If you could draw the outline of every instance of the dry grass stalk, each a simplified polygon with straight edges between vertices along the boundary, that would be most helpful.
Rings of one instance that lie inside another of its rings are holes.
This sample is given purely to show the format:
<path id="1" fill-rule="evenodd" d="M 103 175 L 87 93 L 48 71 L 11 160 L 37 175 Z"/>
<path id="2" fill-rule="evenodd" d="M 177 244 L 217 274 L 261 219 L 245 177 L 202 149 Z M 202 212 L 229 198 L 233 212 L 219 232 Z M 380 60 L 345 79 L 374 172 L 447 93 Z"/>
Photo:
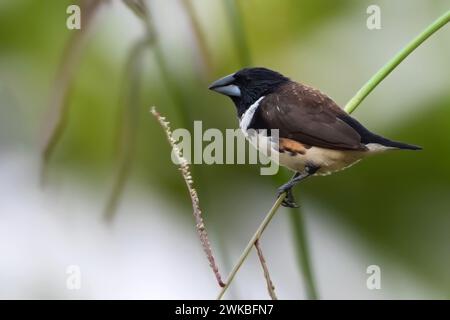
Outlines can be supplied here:
<path id="1" fill-rule="evenodd" d="M 255 245 L 260 262 L 263 269 L 265 280 L 266 278 L 267 288 L 270 296 L 272 300 L 278 300 L 278 299 L 275 292 L 275 288 L 271 279 L 270 275 L 265 258 L 264 257 L 262 250 L 259 243 L 259 240 L 256 240 L 254 245 Z"/>
<path id="2" fill-rule="evenodd" d="M 219 285 L 219 286 L 224 287 L 225 285 L 220 274 L 214 258 L 205 225 L 202 216 L 202 212 L 200 208 L 198 195 L 196 190 L 193 185 L 193 180 L 190 171 L 190 167 L 187 160 L 182 155 L 180 150 L 176 144 L 176 142 L 172 136 L 172 132 L 168 121 L 156 111 L 155 107 L 151 107 L 151 112 L 156 118 L 164 130 L 171 146 L 179 164 L 179 169 L 181 172 L 184 179 L 192 201 L 193 213 L 196 223 L 196 227 L 202 246 Z"/>

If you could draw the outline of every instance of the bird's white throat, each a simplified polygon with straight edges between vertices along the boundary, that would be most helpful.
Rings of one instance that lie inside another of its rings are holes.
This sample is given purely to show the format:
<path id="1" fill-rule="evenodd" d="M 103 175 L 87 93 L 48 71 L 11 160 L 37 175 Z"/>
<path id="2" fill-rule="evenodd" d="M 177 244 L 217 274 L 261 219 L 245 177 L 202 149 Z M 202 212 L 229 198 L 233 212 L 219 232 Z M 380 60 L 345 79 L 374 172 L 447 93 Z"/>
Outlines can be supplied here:
<path id="1" fill-rule="evenodd" d="M 241 117 L 239 124 L 240 127 L 243 132 L 245 133 L 250 125 L 250 124 L 257 109 L 258 108 L 261 101 L 265 96 L 262 96 L 254 103 L 249 107 Z"/>

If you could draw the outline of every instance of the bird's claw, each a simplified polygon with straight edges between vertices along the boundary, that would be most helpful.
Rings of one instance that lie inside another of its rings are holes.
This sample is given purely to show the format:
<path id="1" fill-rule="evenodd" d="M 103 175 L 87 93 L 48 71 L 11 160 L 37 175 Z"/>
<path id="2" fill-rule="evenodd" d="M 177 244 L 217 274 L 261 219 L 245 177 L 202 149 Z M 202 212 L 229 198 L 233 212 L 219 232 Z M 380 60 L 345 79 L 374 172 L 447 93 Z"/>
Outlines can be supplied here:
<path id="1" fill-rule="evenodd" d="M 289 201 L 291 200 L 284 199 L 282 203 L 281 204 L 282 206 L 290 208 L 297 208 L 300 206 L 293 201 Z"/>
<path id="2" fill-rule="evenodd" d="M 284 193 L 286 193 L 286 195 L 281 204 L 282 206 L 292 208 L 297 208 L 299 207 L 297 203 L 295 201 L 294 197 L 290 188 L 286 189 L 287 188 L 280 187 L 278 190 L 278 197 Z"/>

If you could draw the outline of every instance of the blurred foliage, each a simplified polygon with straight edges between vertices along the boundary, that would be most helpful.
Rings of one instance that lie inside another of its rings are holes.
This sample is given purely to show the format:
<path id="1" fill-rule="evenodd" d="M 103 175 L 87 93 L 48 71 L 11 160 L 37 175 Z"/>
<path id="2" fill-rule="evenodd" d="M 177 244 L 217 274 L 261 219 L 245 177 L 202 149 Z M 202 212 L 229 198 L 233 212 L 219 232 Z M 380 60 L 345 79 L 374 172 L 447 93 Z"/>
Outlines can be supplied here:
<path id="1" fill-rule="evenodd" d="M 331 176 L 312 179 L 300 187 L 302 201 L 314 199 L 385 255 L 401 261 L 405 267 L 430 283 L 438 293 L 450 291 L 450 249 L 450 165 L 450 97 L 446 91 L 407 90 L 409 84 L 388 81 L 359 109 L 376 109 L 387 91 L 397 93 L 390 107 L 404 110 L 389 127 L 367 125 L 387 137 L 424 146 L 423 152 L 394 152 L 368 159 L 343 172 Z M 371 1 L 296 1 L 245 0 L 239 2 L 253 63 L 280 70 L 301 81 L 322 79 L 325 86 L 333 87 L 336 94 L 348 95 L 352 90 L 327 83 L 331 75 L 350 82 L 350 89 L 360 80 L 360 85 L 373 74 L 373 67 L 360 68 L 347 53 L 363 52 L 368 64 L 375 59 L 380 66 L 385 62 L 382 58 L 385 43 L 391 55 L 446 9 L 448 1 L 382 1 L 382 11 L 396 12 L 398 18 L 392 19 L 393 12 L 385 15 L 385 28 L 401 28 L 401 32 L 382 30 L 385 39 L 367 36 L 367 42 L 377 41 L 380 52 L 364 51 L 365 8 Z M 184 112 L 189 116 L 188 129 L 194 119 L 203 120 L 203 128 L 236 128 L 234 107 L 222 97 L 210 93 L 196 63 L 196 51 L 190 44 L 190 30 L 182 27 L 183 8 L 171 2 L 170 7 L 179 10 L 176 16 L 181 26 L 161 17 L 165 0 L 149 1 L 161 41 L 161 53 L 168 64 L 167 75 L 162 75 L 150 49 L 143 54 L 142 83 L 139 128 L 131 182 L 158 194 L 169 201 L 183 203 L 186 209 L 173 214 L 191 215 L 190 204 L 182 181 L 170 158 L 170 152 L 163 133 L 147 112 L 153 104 L 170 119 L 174 127 L 186 125 L 170 89 L 165 86 L 162 77 L 169 76 L 180 91 Z M 95 22 L 70 94 L 70 122 L 52 161 L 50 178 L 69 172 L 107 190 L 111 180 L 115 154 L 114 139 L 120 110 L 123 70 L 132 42 L 144 32 L 133 24 L 135 17 L 118 1 L 113 0 L 103 7 Z M 35 152 L 40 129 L 46 122 L 42 118 L 48 105 L 49 92 L 64 46 L 72 31 L 65 29 L 66 9 L 72 0 L 51 1 L 17 0 L 0 6 L 0 127 L 11 121 L 22 124 L 13 130 L 26 132 L 26 136 L 10 133 L 15 140 L 0 139 L 0 148 L 23 145 Z M 240 212 L 246 193 L 259 194 L 259 184 L 273 185 L 273 179 L 259 175 L 258 165 L 195 165 L 195 181 L 208 224 L 222 239 L 229 236 L 242 213 L 262 218 L 263 212 Z M 234 71 L 240 64 L 229 26 L 215 23 L 226 18 L 224 3 L 198 0 L 193 2 L 205 34 L 214 65 L 211 81 L 220 76 Z M 441 83 L 448 88 L 450 79 L 444 76 L 430 79 L 414 72 L 416 64 L 426 65 L 446 61 L 446 65 L 435 66 L 433 70 L 448 70 L 449 42 L 448 26 L 427 42 L 415 58 L 407 59 L 395 73 L 409 72 L 411 84 L 432 81 Z M 346 65 L 348 73 L 336 75 L 337 71 L 326 68 L 310 71 L 309 65 L 318 66 L 323 56 L 323 34 L 340 32 L 340 39 L 355 39 L 351 47 L 342 48 L 338 41 L 330 41 L 327 51 L 338 57 L 324 65 Z M 261 194 L 261 206 L 268 209 L 275 197 L 275 188 L 272 194 Z M 5 118 L 13 99 L 21 113 L 13 113 L 18 119 Z M 362 111 L 354 115 L 363 122 L 371 124 Z M 405 30 L 400 27 L 407 20 L 411 29 Z M 305 59 L 304 52 L 314 53 Z M 297 54 L 299 47 L 306 50 Z"/>

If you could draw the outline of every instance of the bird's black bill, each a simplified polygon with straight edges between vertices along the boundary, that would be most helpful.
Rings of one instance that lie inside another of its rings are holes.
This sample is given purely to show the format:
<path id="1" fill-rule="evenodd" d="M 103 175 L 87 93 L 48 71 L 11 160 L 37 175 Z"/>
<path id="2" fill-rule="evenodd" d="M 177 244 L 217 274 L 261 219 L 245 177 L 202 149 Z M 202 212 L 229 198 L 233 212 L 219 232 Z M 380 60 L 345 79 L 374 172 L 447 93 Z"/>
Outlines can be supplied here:
<path id="1" fill-rule="evenodd" d="M 219 79 L 212 83 L 209 87 L 210 90 L 215 90 L 215 89 L 220 87 L 225 86 L 232 84 L 235 80 L 235 78 L 233 74 L 232 74 Z"/>
<path id="2" fill-rule="evenodd" d="M 232 83 L 236 80 L 235 79 L 233 75 L 229 75 L 227 76 L 222 78 L 212 83 L 209 87 L 209 89 L 228 96 L 241 96 L 241 91 L 239 87 Z"/>

